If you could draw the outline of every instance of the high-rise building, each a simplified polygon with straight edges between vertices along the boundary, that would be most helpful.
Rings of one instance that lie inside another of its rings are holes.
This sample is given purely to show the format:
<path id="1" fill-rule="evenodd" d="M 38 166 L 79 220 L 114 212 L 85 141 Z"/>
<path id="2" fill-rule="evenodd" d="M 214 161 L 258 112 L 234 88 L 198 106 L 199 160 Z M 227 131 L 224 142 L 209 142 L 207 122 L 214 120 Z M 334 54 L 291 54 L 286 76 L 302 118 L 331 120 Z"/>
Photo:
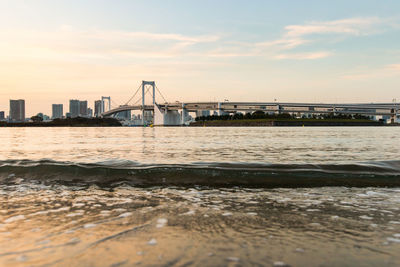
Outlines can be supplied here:
<path id="1" fill-rule="evenodd" d="M 4 111 L 0 111 L 0 121 L 6 120 L 5 119 L 5 112 Z"/>
<path id="2" fill-rule="evenodd" d="M 78 100 L 70 100 L 69 103 L 69 109 L 70 117 L 73 118 L 78 117 L 80 114 L 80 101 Z"/>
<path id="3" fill-rule="evenodd" d="M 88 109 L 87 101 L 79 101 L 79 105 L 80 109 L 79 115 L 83 117 L 87 117 Z"/>
<path id="4" fill-rule="evenodd" d="M 53 104 L 52 107 L 52 119 L 57 119 L 57 118 L 59 119 L 63 117 L 63 104 Z"/>
<path id="5" fill-rule="evenodd" d="M 87 111 L 87 116 L 88 118 L 92 118 L 93 116 L 93 110 L 90 108 L 88 108 Z"/>
<path id="6" fill-rule="evenodd" d="M 21 122 L 25 121 L 25 100 L 19 99 L 21 100 L 10 100 L 10 113 L 9 115 L 10 121 L 15 122 Z"/>
<path id="7" fill-rule="evenodd" d="M 94 116 L 96 117 L 100 117 L 101 113 L 101 111 L 102 101 L 100 100 L 96 100 L 94 103 Z"/>

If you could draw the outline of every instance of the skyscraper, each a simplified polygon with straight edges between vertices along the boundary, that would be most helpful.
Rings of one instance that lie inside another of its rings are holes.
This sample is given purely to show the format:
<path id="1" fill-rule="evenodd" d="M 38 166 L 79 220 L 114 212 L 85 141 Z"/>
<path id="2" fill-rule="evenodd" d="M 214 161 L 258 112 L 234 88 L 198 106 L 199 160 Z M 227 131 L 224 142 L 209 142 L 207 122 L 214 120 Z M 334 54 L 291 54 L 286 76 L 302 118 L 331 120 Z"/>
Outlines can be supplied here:
<path id="1" fill-rule="evenodd" d="M 88 108 L 87 111 L 87 116 L 88 118 L 92 118 L 93 116 L 93 110 L 90 108 Z"/>
<path id="2" fill-rule="evenodd" d="M 5 112 L 4 111 L 0 111 L 0 121 L 5 120 Z"/>
<path id="3" fill-rule="evenodd" d="M 63 116 L 63 104 L 53 104 L 52 107 L 52 119 L 62 118 Z"/>
<path id="4" fill-rule="evenodd" d="M 10 121 L 15 122 L 21 122 L 25 121 L 25 100 L 19 99 L 21 100 L 10 100 L 10 111 L 9 118 L 10 116 Z"/>
<path id="5" fill-rule="evenodd" d="M 88 113 L 88 108 L 87 101 L 79 101 L 79 105 L 80 109 L 79 115 L 83 117 L 87 117 Z"/>
<path id="6" fill-rule="evenodd" d="M 71 118 L 74 118 L 79 116 L 80 112 L 80 101 L 78 100 L 70 100 L 69 105 L 69 111 Z"/>
<path id="7" fill-rule="evenodd" d="M 101 114 L 101 107 L 102 103 L 101 100 L 96 100 L 94 103 L 94 115 L 95 117 L 99 117 Z"/>

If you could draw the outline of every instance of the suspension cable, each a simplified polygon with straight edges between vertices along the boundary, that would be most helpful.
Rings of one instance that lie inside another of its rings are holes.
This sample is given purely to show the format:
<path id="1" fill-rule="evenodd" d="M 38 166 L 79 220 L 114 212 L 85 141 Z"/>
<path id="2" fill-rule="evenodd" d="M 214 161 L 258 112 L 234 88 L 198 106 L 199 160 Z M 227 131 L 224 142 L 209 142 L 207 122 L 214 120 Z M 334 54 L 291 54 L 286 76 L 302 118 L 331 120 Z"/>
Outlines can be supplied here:
<path id="1" fill-rule="evenodd" d="M 148 93 L 150 88 L 148 86 L 147 88 L 145 87 L 146 90 L 145 91 L 144 96 Z M 142 99 L 143 98 L 139 98 L 133 105 L 135 105 L 139 103 Z"/>
<path id="2" fill-rule="evenodd" d="M 155 85 L 156 89 L 161 96 L 165 102 L 166 104 L 167 102 L 167 101 L 157 86 L 156 87 Z"/>
<path id="3" fill-rule="evenodd" d="M 126 105 L 128 105 L 131 100 L 136 96 L 139 91 L 141 86 L 143 85 L 141 83 L 138 88 L 134 94 L 125 104 Z"/>

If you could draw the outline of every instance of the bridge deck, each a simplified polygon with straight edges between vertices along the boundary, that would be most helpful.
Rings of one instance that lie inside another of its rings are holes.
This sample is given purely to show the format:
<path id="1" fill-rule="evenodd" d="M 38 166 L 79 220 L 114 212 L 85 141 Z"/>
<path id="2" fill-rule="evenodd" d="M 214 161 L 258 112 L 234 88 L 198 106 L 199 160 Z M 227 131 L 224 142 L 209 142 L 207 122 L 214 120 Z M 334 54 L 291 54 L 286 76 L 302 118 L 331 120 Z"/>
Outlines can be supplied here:
<path id="1" fill-rule="evenodd" d="M 268 112 L 280 112 L 309 113 L 329 113 L 333 112 L 347 114 L 353 114 L 355 113 L 367 115 L 393 115 L 394 113 L 398 114 L 400 105 L 396 103 L 351 103 L 347 104 L 339 103 L 299 103 L 277 102 L 190 102 L 186 103 L 178 102 L 170 103 L 157 104 L 160 109 L 167 110 L 182 110 L 183 106 L 187 111 L 192 112 L 203 110 L 219 110 L 227 112 L 246 111 L 250 112 L 260 110 Z M 102 116 L 110 116 L 117 113 L 130 110 L 154 110 L 154 105 L 145 105 L 143 108 L 142 105 L 124 105 L 103 113 Z"/>

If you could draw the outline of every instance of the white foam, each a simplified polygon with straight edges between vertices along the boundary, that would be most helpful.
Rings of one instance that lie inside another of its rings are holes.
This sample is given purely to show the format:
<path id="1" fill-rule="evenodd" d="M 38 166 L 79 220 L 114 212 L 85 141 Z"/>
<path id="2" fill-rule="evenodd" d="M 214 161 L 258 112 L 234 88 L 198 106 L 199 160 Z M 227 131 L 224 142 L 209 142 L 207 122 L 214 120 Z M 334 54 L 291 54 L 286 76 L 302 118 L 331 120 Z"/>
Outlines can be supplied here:
<path id="1" fill-rule="evenodd" d="M 98 225 L 95 224 L 90 223 L 86 224 L 83 226 L 85 229 L 92 228 L 96 227 Z"/>
<path id="2" fill-rule="evenodd" d="M 373 218 L 374 217 L 365 216 L 367 215 L 363 215 L 358 217 L 365 220 L 372 220 Z"/>
<path id="3" fill-rule="evenodd" d="M 23 215 L 17 215 L 12 217 L 11 217 L 5 220 L 4 222 L 7 223 L 11 223 L 17 221 L 26 219 L 25 218 L 25 216 Z"/>
<path id="4" fill-rule="evenodd" d="M 156 226 L 157 228 L 161 228 L 165 226 L 167 224 L 168 220 L 164 218 L 161 218 L 157 220 L 157 224 Z"/>
<path id="5" fill-rule="evenodd" d="M 273 266 L 278 267 L 288 267 L 289 265 L 284 262 L 280 261 L 277 261 L 273 263 Z"/>
<path id="6" fill-rule="evenodd" d="M 71 206 L 76 207 L 82 207 L 86 205 L 83 203 L 75 203 Z"/>
<path id="7" fill-rule="evenodd" d="M 334 220 L 338 220 L 339 218 L 340 217 L 335 215 L 330 217 L 332 218 L 330 219 Z"/>
<path id="8" fill-rule="evenodd" d="M 152 238 L 148 243 L 148 245 L 153 245 L 151 246 L 157 245 L 157 240 L 154 238 Z"/>
<path id="9" fill-rule="evenodd" d="M 255 212 L 248 212 L 247 215 L 252 216 L 256 216 L 259 215 Z"/>
<path id="10" fill-rule="evenodd" d="M 234 262 L 239 262 L 240 259 L 236 257 L 229 257 L 227 258 L 226 259 L 226 260 Z"/>
<path id="11" fill-rule="evenodd" d="M 107 210 L 104 210 L 100 212 L 100 215 L 103 216 L 110 216 L 111 211 Z"/>
<path id="12" fill-rule="evenodd" d="M 133 213 L 131 212 L 125 212 L 127 213 L 120 214 L 119 217 L 125 218 L 133 215 Z"/>
<path id="13" fill-rule="evenodd" d="M 395 243 L 400 243 L 400 238 L 395 238 L 389 237 L 388 236 L 387 241 Z"/>
<path id="14" fill-rule="evenodd" d="M 400 224 L 400 222 L 398 221 L 389 221 L 390 224 Z"/>
<path id="15" fill-rule="evenodd" d="M 187 212 L 180 215 L 194 215 L 195 213 L 195 211 L 193 210 L 191 210 Z"/>
<path id="16" fill-rule="evenodd" d="M 400 233 L 398 233 L 396 234 L 392 235 L 397 238 L 400 238 Z"/>
<path id="17" fill-rule="evenodd" d="M 230 212 L 226 212 L 221 215 L 223 216 L 232 216 L 232 213 Z"/>

